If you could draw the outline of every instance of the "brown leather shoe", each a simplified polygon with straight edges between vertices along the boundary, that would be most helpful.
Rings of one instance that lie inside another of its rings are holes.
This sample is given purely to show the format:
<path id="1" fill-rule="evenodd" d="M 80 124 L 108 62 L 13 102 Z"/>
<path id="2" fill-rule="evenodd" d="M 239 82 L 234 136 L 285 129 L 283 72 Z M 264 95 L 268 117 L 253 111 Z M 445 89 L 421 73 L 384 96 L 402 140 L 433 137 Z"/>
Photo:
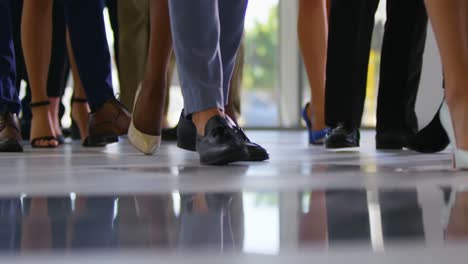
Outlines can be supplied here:
<path id="1" fill-rule="evenodd" d="M 90 114 L 89 119 L 89 137 L 85 141 L 85 146 L 104 146 L 113 143 L 118 142 L 118 137 L 127 134 L 131 119 L 131 115 L 129 113 L 118 100 L 114 99 L 109 100 L 95 112 Z"/>
<path id="2" fill-rule="evenodd" d="M 18 118 L 17 118 L 16 114 L 7 113 L 0 115 L 0 152 L 23 152 L 21 133 L 19 127 L 20 127 Z"/>

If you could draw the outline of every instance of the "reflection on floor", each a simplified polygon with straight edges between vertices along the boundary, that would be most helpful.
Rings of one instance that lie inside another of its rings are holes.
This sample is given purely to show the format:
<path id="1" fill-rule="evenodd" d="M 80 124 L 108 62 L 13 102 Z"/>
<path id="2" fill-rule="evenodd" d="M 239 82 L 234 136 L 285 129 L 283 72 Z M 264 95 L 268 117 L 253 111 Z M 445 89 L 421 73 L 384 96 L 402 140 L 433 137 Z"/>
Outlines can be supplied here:
<path id="1" fill-rule="evenodd" d="M 330 153 L 322 148 L 306 146 L 306 134 L 298 132 L 251 132 L 252 137 L 271 151 L 272 160 L 264 163 L 241 163 L 226 167 L 208 167 L 199 165 L 196 154 L 177 149 L 174 144 L 165 144 L 155 157 L 145 157 L 135 152 L 125 141 L 104 149 L 85 149 L 73 144 L 57 150 L 28 150 L 26 154 L 0 155 L 0 250 L 3 254 L 2 263 L 158 263 L 282 263 L 286 262 L 311 263 L 311 259 L 322 262 L 338 263 L 358 261 L 367 263 L 405 261 L 433 263 L 466 259 L 466 244 L 462 241 L 468 239 L 468 192 L 462 187 L 468 184 L 468 173 L 450 170 L 450 154 L 420 155 L 409 151 L 391 152 L 375 152 L 372 133 L 364 133 L 362 149 Z"/>

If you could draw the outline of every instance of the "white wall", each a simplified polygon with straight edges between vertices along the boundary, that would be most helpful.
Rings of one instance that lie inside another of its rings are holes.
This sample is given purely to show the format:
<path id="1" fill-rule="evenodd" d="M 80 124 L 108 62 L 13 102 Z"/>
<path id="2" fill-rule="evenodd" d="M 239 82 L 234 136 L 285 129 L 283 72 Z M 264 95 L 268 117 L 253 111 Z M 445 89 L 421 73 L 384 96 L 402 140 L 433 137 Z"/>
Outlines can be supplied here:
<path id="1" fill-rule="evenodd" d="M 437 46 L 432 28 L 429 28 L 428 33 L 428 37 L 426 45 L 426 50 L 424 56 L 423 72 L 416 104 L 416 109 L 419 120 L 420 128 L 424 127 L 432 119 L 439 107 L 443 97 L 442 80 L 442 68 Z"/>

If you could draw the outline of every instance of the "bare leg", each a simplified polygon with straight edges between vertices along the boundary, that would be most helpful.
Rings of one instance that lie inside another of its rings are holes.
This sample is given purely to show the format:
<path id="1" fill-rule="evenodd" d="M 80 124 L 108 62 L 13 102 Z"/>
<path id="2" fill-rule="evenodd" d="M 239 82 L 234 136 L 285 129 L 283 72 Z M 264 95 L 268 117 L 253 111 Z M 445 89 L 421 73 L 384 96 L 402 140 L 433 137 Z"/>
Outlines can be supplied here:
<path id="1" fill-rule="evenodd" d="M 326 247 L 328 244 L 328 221 L 327 216 L 326 195 L 325 191 L 318 190 L 311 193 L 309 201 L 309 212 L 302 215 L 300 221 L 299 226 L 299 238 L 301 243 L 307 244 L 314 243 L 314 245 Z"/>
<path id="2" fill-rule="evenodd" d="M 151 30 L 148 64 L 147 63 L 146 71 L 134 112 L 134 123 L 136 128 L 142 132 L 151 135 L 161 135 L 161 122 L 163 117 L 164 107 L 164 102 L 166 94 L 167 70 L 171 52 L 172 52 L 172 44 L 169 15 L 167 0 L 154 0 L 150 2 Z"/>
<path id="3" fill-rule="evenodd" d="M 311 104 L 308 109 L 308 113 L 310 120 L 312 120 L 314 130 L 320 130 L 326 128 L 325 121 L 324 106 L 325 96 L 326 60 L 328 29 L 327 0 L 299 0 L 299 9 L 298 30 L 300 45 L 304 59 L 312 95 Z"/>
<path id="4" fill-rule="evenodd" d="M 465 239 L 468 235 L 468 215 L 467 211 L 468 207 L 468 192 L 460 192 L 456 194 L 456 198 L 454 203 L 451 209 L 449 220 L 445 233 L 447 240 L 454 241 L 460 241 Z"/>
<path id="5" fill-rule="evenodd" d="M 22 45 L 31 88 L 33 103 L 46 101 L 48 100 L 47 91 L 47 80 L 51 54 L 52 32 L 52 6 L 53 2 L 50 0 L 25 0 L 24 3 L 22 21 Z M 33 108 L 33 117 L 31 127 L 31 139 L 55 135 L 48 105 Z M 42 140 L 36 143 L 38 146 L 58 146 L 57 140 Z"/>
<path id="6" fill-rule="evenodd" d="M 59 97 L 49 97 L 50 107 L 50 114 L 54 132 L 56 136 L 62 135 L 62 131 L 60 123 L 59 111 L 61 98 Z"/>
<path id="7" fill-rule="evenodd" d="M 426 0 L 427 9 L 435 32 L 444 68 L 444 72 L 446 80 L 446 99 L 449 106 L 453 121 L 456 136 L 456 140 L 458 147 L 464 150 L 468 150 L 468 118 L 468 20 L 468 2 L 465 0 Z"/>
<path id="8" fill-rule="evenodd" d="M 78 126 L 80 131 L 81 139 L 84 140 L 88 137 L 88 116 L 90 112 L 90 108 L 88 104 L 83 102 L 75 101 L 77 102 L 72 102 L 72 107 L 71 112 L 72 118 Z M 79 75 L 76 63 L 74 52 L 72 52 L 71 44 L 68 31 L 67 32 L 67 43 L 68 55 L 73 78 L 74 82 L 74 89 L 73 98 L 78 99 L 87 99 L 83 84 Z"/>
<path id="9" fill-rule="evenodd" d="M 21 244 L 21 249 L 26 251 L 31 250 L 52 250 L 52 231 L 51 220 L 49 216 L 49 212 L 48 208 L 47 199 L 42 197 L 37 197 L 35 198 L 31 198 L 29 213 L 23 217 L 22 221 Z"/>

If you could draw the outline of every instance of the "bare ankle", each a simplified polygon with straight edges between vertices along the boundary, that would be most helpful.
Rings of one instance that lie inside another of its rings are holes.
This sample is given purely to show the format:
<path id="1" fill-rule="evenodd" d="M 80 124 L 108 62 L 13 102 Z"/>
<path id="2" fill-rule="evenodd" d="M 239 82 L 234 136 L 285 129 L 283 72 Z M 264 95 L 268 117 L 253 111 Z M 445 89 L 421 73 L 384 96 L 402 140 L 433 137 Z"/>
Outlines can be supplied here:
<path id="1" fill-rule="evenodd" d="M 211 108 L 213 109 L 210 109 L 195 113 L 193 113 L 192 118 L 192 120 L 195 125 L 197 129 L 197 133 L 202 136 L 206 135 L 205 134 L 205 127 L 207 123 L 212 117 L 217 116 L 224 116 L 224 113 L 220 110 L 216 108 Z"/>
<path id="2" fill-rule="evenodd" d="M 326 128 L 326 126 L 324 116 L 325 116 L 324 112 L 322 108 L 313 107 L 313 105 L 311 104 L 309 104 L 307 109 L 307 114 L 309 118 L 312 122 L 312 129 L 315 131 L 322 130 Z"/>

